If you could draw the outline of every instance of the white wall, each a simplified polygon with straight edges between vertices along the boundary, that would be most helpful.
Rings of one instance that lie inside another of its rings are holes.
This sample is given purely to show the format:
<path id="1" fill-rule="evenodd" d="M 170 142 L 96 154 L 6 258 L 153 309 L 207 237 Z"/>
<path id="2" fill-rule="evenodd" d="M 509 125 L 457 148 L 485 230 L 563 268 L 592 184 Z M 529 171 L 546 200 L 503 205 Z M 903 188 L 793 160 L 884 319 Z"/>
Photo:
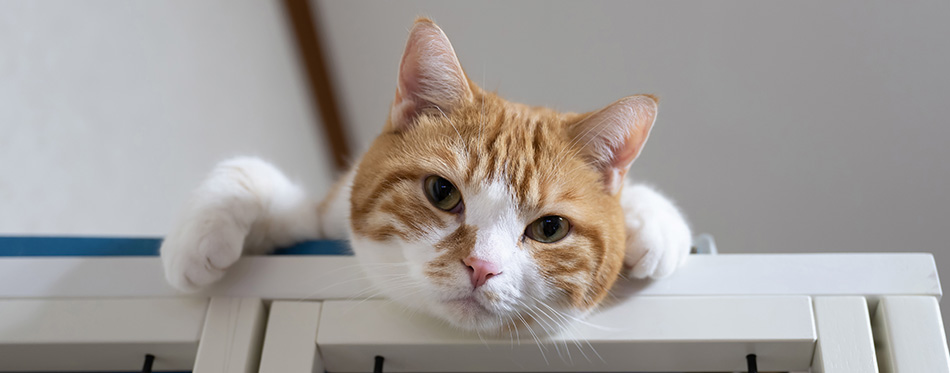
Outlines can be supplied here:
<path id="1" fill-rule="evenodd" d="M 275 161 L 318 192 L 328 188 L 328 163 L 309 102 L 290 34 L 277 1 L 199 1 L 189 2 L 97 1 L 8 1 L 0 4 L 0 234 L 53 234 L 164 235 L 189 194 L 217 160 L 239 154 L 259 154 Z"/>
<path id="2" fill-rule="evenodd" d="M 950 145 L 950 3 L 944 1 L 724 2 L 408 1 L 396 2 L 320 1 L 320 8 L 328 31 L 349 116 L 359 129 L 361 144 L 366 144 L 382 124 L 395 85 L 395 74 L 407 30 L 416 15 L 429 15 L 445 29 L 472 80 L 513 100 L 577 111 L 591 110 L 633 93 L 655 93 L 661 96 L 660 114 L 649 142 L 633 169 L 633 176 L 656 184 L 681 203 L 698 232 L 714 233 L 722 252 L 932 251 L 945 278 L 950 278 Z M 945 315 L 950 315 L 950 301 L 942 302 Z"/>

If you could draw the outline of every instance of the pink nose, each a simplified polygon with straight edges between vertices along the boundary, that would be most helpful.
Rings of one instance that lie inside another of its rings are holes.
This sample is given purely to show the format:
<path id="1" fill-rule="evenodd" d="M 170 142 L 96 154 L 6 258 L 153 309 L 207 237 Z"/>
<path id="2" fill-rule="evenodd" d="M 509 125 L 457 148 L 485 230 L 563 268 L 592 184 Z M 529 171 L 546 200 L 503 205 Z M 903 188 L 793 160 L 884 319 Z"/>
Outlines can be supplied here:
<path id="1" fill-rule="evenodd" d="M 500 268 L 494 263 L 473 257 L 469 257 L 463 260 L 463 262 L 468 268 L 470 272 L 472 285 L 477 288 L 486 283 L 488 279 L 496 275 L 501 274 Z"/>

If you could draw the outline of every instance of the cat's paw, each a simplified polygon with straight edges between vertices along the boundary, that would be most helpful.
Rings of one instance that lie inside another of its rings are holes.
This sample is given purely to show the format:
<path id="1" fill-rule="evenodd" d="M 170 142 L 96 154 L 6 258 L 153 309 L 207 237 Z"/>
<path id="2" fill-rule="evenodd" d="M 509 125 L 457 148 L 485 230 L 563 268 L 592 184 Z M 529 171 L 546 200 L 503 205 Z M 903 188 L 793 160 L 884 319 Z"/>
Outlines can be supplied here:
<path id="1" fill-rule="evenodd" d="M 184 217 L 176 228 L 163 242 L 160 250 L 168 282 L 176 288 L 187 291 L 197 290 L 218 280 L 225 274 L 225 270 L 237 261 L 245 249 L 245 240 L 263 247 L 267 242 L 265 232 L 251 233 L 254 223 L 262 219 L 265 205 L 263 196 L 273 194 L 273 181 L 283 176 L 271 166 L 257 158 L 239 157 L 219 163 L 194 193 L 188 204 Z"/>
<path id="2" fill-rule="evenodd" d="M 644 185 L 632 185 L 625 188 L 621 201 L 624 211 L 627 235 L 624 265 L 634 278 L 660 278 L 670 275 L 684 262 L 690 251 L 692 242 L 692 236 L 688 223 L 671 201 L 654 190 Z"/>
<path id="3" fill-rule="evenodd" d="M 170 236 L 163 241 L 161 251 L 167 281 L 177 289 L 185 291 L 195 291 L 217 281 L 224 276 L 226 270 L 240 258 L 248 231 L 247 227 L 242 226 L 221 211 L 198 211 L 186 224 L 181 226 L 179 231 Z"/>

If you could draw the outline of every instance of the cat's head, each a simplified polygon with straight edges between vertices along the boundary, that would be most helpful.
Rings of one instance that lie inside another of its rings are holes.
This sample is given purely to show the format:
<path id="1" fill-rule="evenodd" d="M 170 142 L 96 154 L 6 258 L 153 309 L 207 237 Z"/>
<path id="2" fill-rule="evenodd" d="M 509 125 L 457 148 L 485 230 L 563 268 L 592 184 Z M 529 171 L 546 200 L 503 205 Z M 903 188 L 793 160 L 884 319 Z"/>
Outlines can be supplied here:
<path id="1" fill-rule="evenodd" d="M 464 73 L 448 39 L 438 26 L 426 19 L 418 19 L 412 29 L 399 70 L 396 95 L 386 126 L 358 166 L 351 193 L 351 235 L 353 248 L 371 279 L 389 298 L 416 309 L 420 309 L 462 328 L 484 331 L 499 330 L 513 324 L 537 322 L 550 327 L 594 308 L 607 294 L 623 265 L 625 231 L 619 197 L 624 175 L 644 144 L 654 121 L 657 105 L 653 96 L 630 96 L 589 114 L 566 113 L 509 102 L 476 86 Z"/>

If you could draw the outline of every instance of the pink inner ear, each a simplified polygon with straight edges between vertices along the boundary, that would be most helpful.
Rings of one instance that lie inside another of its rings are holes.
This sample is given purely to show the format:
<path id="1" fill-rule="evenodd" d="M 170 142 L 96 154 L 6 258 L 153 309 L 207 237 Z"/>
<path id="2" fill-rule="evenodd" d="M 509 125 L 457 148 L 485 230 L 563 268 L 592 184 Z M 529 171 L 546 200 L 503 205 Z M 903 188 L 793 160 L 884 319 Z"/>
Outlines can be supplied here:
<path id="1" fill-rule="evenodd" d="M 423 48 L 436 49 L 438 45 L 431 45 L 420 46 L 419 44 L 424 42 L 432 37 L 432 30 L 427 30 L 424 26 L 417 24 L 412 30 L 400 63 L 400 67 L 398 76 L 397 95 L 397 99 L 410 99 L 414 96 L 423 91 L 421 83 L 423 76 L 420 64 L 429 63 L 421 58 Z"/>
<path id="2" fill-rule="evenodd" d="M 647 123 L 643 123 L 643 120 L 636 121 L 630 128 L 629 132 L 620 147 L 614 150 L 614 157 L 612 162 L 612 166 L 626 170 L 629 168 L 640 153 L 649 135 L 653 122 L 652 116 Z"/>
<path id="3" fill-rule="evenodd" d="M 468 82 L 449 40 L 438 26 L 426 19 L 419 19 L 412 28 L 400 66 L 396 96 L 391 115 L 394 124 L 401 129 L 409 126 L 422 109 L 433 106 L 438 107 L 444 111 L 449 111 L 472 95 Z"/>
<path id="4" fill-rule="evenodd" d="M 639 154 L 648 137 L 656 115 L 657 103 L 651 96 L 637 95 L 624 98 L 593 114 L 576 125 L 572 131 L 581 138 L 581 144 L 586 144 L 584 151 L 601 169 L 607 190 L 613 194 L 617 192 L 627 171 Z"/>

